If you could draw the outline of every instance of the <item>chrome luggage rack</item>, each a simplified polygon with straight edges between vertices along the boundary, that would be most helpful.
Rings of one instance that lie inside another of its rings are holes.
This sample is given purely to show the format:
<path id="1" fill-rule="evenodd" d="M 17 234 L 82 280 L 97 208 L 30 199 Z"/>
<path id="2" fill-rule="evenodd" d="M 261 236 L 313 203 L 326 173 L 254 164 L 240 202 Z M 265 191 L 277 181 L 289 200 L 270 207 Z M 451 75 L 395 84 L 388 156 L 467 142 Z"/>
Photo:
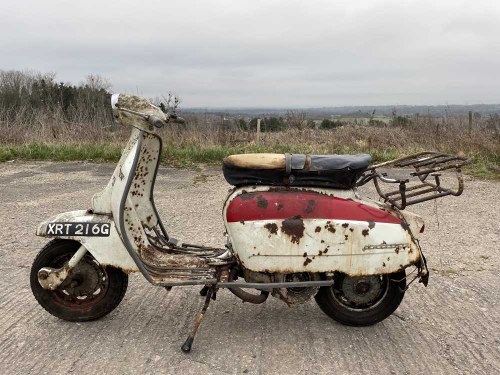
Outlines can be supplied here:
<path id="1" fill-rule="evenodd" d="M 471 160 L 464 157 L 434 152 L 423 152 L 401 158 L 385 162 L 370 166 L 359 179 L 356 185 L 361 186 L 372 180 L 380 197 L 387 203 L 396 208 L 402 210 L 411 205 L 438 198 L 450 195 L 457 196 L 461 195 L 463 191 L 463 179 L 461 167 L 471 162 Z M 441 185 L 440 172 L 447 170 L 455 170 L 458 182 L 458 186 L 455 190 Z M 387 173 L 378 171 L 381 168 L 412 168 L 415 170 L 409 173 L 409 178 L 396 178 L 388 177 Z M 386 192 L 382 190 L 382 185 L 380 182 L 399 185 L 398 189 Z M 433 177 L 428 180 L 429 176 Z"/>

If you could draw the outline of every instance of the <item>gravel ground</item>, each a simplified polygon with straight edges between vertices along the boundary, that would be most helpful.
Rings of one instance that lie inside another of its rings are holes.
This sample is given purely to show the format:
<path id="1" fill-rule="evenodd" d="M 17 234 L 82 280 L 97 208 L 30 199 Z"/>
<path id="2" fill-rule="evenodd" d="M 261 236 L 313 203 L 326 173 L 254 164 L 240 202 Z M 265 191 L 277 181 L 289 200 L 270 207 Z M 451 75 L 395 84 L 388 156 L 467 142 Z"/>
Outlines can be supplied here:
<path id="1" fill-rule="evenodd" d="M 209 310 L 189 355 L 180 351 L 202 301 L 195 287 L 175 288 L 169 291 L 149 285 L 140 275 L 132 275 L 127 293 L 121 305 L 108 316 L 98 321 L 86 323 L 72 323 L 61 321 L 45 312 L 36 302 L 29 287 L 29 269 L 36 254 L 46 241 L 33 235 L 36 225 L 48 216 L 71 209 L 88 208 L 92 195 L 103 187 L 112 173 L 113 166 L 82 163 L 14 163 L 0 164 L 0 188 L 2 200 L 0 262 L 0 373 L 108 373 L 228 374 L 239 373 L 259 374 L 274 373 L 400 374 L 500 373 L 500 210 L 499 183 L 465 178 L 466 190 L 460 198 L 450 197 L 412 207 L 413 211 L 426 217 L 426 231 L 422 243 L 431 271 L 430 286 L 415 285 L 411 287 L 399 309 L 389 318 L 375 326 L 360 328 L 342 326 L 329 319 L 313 302 L 290 308 L 272 297 L 263 305 L 244 304 L 227 291 L 221 291 Z M 222 246 L 223 242 L 222 203 L 229 188 L 218 169 L 208 168 L 192 171 L 161 168 L 157 183 L 156 200 L 159 211 L 170 233 L 186 241 Z M 365 189 L 363 193 L 373 196 L 373 190 Z"/>

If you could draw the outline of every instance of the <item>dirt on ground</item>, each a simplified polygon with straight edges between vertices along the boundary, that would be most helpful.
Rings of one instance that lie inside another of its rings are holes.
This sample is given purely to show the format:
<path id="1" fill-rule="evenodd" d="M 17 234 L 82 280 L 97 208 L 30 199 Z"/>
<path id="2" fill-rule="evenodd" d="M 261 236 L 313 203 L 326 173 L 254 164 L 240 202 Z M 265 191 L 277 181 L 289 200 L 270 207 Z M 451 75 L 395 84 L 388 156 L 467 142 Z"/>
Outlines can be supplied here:
<path id="1" fill-rule="evenodd" d="M 322 313 L 313 300 L 303 305 L 291 307 L 272 297 L 262 306 L 243 303 L 227 291 L 220 291 L 209 309 L 190 354 L 181 353 L 180 347 L 189 333 L 196 313 L 204 302 L 197 287 L 174 288 L 170 291 L 150 285 L 141 275 L 131 275 L 126 297 L 115 311 L 98 321 L 83 323 L 65 322 L 50 315 L 37 304 L 30 290 L 29 279 L 30 266 L 37 252 L 48 240 L 34 236 L 36 225 L 50 216 L 64 211 L 89 208 L 92 195 L 104 187 L 113 172 L 114 165 L 83 163 L 0 163 L 0 190 L 2 213 L 0 217 L 0 374 L 48 373 L 116 374 L 131 373 L 200 374 L 307 374 L 500 374 L 500 183 L 465 178 L 466 190 L 460 198 L 450 197 L 413 206 L 409 209 L 427 219 L 422 244 L 431 272 L 429 287 L 414 283 L 407 292 L 401 305 L 393 315 L 377 325 L 361 328 L 349 327 L 338 324 Z M 229 188 L 218 168 L 202 167 L 196 170 L 160 169 L 156 189 L 156 204 L 169 232 L 183 241 L 223 246 L 222 204 Z M 361 193 L 374 197 L 372 188 L 363 188 Z"/>

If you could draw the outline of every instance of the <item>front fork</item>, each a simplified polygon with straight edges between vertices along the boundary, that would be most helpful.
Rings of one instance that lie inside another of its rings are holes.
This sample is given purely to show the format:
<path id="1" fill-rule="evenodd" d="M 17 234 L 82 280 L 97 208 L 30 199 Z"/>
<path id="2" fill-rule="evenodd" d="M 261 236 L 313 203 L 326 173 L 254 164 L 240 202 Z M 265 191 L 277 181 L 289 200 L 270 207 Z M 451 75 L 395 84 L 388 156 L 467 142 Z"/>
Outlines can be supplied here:
<path id="1" fill-rule="evenodd" d="M 49 290 L 54 290 L 58 288 L 71 273 L 72 269 L 74 268 L 87 252 L 87 250 L 82 244 L 76 252 L 67 263 L 60 268 L 42 267 L 38 272 L 38 281 L 42 288 Z"/>

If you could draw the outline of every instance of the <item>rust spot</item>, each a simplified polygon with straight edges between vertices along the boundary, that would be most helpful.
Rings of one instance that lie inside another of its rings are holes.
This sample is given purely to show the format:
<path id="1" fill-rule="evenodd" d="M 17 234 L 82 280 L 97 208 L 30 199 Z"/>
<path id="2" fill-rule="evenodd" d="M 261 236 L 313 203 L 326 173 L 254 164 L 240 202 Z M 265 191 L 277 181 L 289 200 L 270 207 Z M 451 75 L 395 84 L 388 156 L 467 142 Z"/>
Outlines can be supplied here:
<path id="1" fill-rule="evenodd" d="M 263 226 L 272 234 L 277 234 L 278 230 L 278 227 L 276 223 L 268 223 Z"/>
<path id="2" fill-rule="evenodd" d="M 321 239 L 321 243 L 324 243 L 326 241 L 322 240 Z"/>
<path id="3" fill-rule="evenodd" d="M 281 231 L 291 237 L 291 242 L 294 243 L 299 244 L 300 240 L 303 236 L 305 227 L 301 216 L 293 216 L 295 217 L 288 218 L 284 220 L 281 227 Z"/>
<path id="4" fill-rule="evenodd" d="M 245 221 L 243 220 L 238 221 L 243 225 L 245 225 Z"/>
<path id="5" fill-rule="evenodd" d="M 311 213 L 315 210 L 314 209 L 316 203 L 315 200 L 312 199 L 308 201 L 308 204 L 305 211 L 307 212 L 305 213 Z"/>
<path id="6" fill-rule="evenodd" d="M 148 215 L 150 216 L 146 216 L 148 217 L 146 218 L 148 222 L 150 222 L 152 218 L 152 215 Z"/>
<path id="7" fill-rule="evenodd" d="M 347 242 L 348 238 L 348 235 L 345 235 L 345 239 Z"/>
<path id="8" fill-rule="evenodd" d="M 319 249 L 318 256 L 322 256 L 323 254 L 324 253 L 320 250 Z"/>
<path id="9" fill-rule="evenodd" d="M 323 253 L 326 254 L 328 251 L 329 250 L 328 247 L 324 249 Z"/>
<path id="10" fill-rule="evenodd" d="M 349 224 L 347 223 L 343 223 L 342 226 L 344 228 L 348 228 Z"/>
<path id="11" fill-rule="evenodd" d="M 369 229 L 365 229 L 362 231 L 362 235 L 366 237 L 368 234 L 369 236 Z"/>
<path id="12" fill-rule="evenodd" d="M 401 221 L 401 226 L 405 231 L 409 231 L 410 228 L 409 227 L 407 223 L 403 221 Z"/>
<path id="13" fill-rule="evenodd" d="M 382 264 L 383 267 L 386 267 L 386 265 L 384 261 Z"/>
<path id="14" fill-rule="evenodd" d="M 318 233 L 321 231 L 321 227 L 319 226 L 318 225 L 315 229 L 315 232 Z"/>
<path id="15" fill-rule="evenodd" d="M 251 193 L 249 193 L 245 192 L 240 195 L 240 197 L 241 199 L 246 201 L 251 200 L 254 198 L 254 193 L 249 194 Z"/>
<path id="16" fill-rule="evenodd" d="M 381 243 L 385 245 L 386 243 L 386 241 L 384 241 Z"/>
<path id="17" fill-rule="evenodd" d="M 334 226 L 331 222 L 327 222 L 326 226 L 325 224 L 325 230 L 326 228 L 329 232 L 334 233 L 336 232 L 336 230 Z"/>
<path id="18" fill-rule="evenodd" d="M 307 252 L 304 252 L 303 257 L 307 257 Z"/>
<path id="19" fill-rule="evenodd" d="M 309 258 L 306 258 L 306 259 L 303 264 L 305 265 L 303 266 L 307 266 L 308 264 L 312 262 L 313 261 Z"/>
<path id="20" fill-rule="evenodd" d="M 257 196 L 257 206 L 260 208 L 266 209 L 268 206 L 268 202 L 262 195 L 258 195 L 260 196 Z"/>
<path id="21" fill-rule="evenodd" d="M 284 205 L 280 203 L 278 203 L 277 206 L 276 205 L 278 211 L 284 208 Z"/>
<path id="22" fill-rule="evenodd" d="M 349 228 L 349 229 L 352 233 L 354 230 L 353 228 Z"/>
<path id="23" fill-rule="evenodd" d="M 399 246 L 398 245 L 395 249 L 395 253 L 398 254 L 399 254 L 400 250 Z"/>

